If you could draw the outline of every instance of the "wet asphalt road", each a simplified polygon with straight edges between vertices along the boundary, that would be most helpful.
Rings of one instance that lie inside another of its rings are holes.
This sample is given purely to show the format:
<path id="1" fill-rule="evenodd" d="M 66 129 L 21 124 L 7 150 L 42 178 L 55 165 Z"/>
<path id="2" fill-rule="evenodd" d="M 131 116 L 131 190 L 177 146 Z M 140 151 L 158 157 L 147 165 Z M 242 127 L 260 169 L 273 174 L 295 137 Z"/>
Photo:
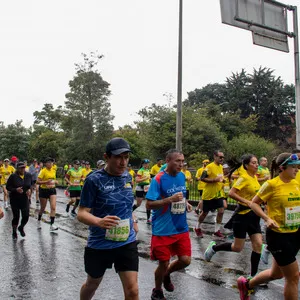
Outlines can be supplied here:
<path id="1" fill-rule="evenodd" d="M 83 265 L 83 252 L 88 232 L 87 227 L 75 219 L 65 216 L 65 204 L 67 200 L 62 191 L 58 189 L 58 199 L 56 225 L 60 226 L 57 234 L 50 233 L 46 214 L 42 230 L 37 230 L 35 219 L 31 217 L 26 229 L 27 235 L 25 239 L 20 237 L 16 242 L 12 241 L 10 224 L 12 216 L 10 211 L 7 212 L 4 219 L 0 220 L 0 299 L 79 299 L 79 290 L 86 276 Z M 172 277 L 177 289 L 172 293 L 165 293 L 167 299 L 225 299 L 240 299 L 236 287 L 236 280 L 238 276 L 248 274 L 250 268 L 249 264 L 251 249 L 248 241 L 243 253 L 219 253 L 213 257 L 212 262 L 208 263 L 203 260 L 203 254 L 212 237 L 214 217 L 209 217 L 205 225 L 206 233 L 204 239 L 198 239 L 191 231 L 192 245 L 192 263 L 185 271 L 176 273 Z M 145 207 L 140 207 L 136 214 L 139 220 L 139 250 L 141 258 L 140 263 L 139 283 L 140 289 L 140 299 L 149 299 L 154 282 L 153 274 L 156 264 L 149 260 L 149 249 L 151 233 L 151 226 L 146 225 Z M 103 282 L 94 299 L 123 299 L 121 285 L 116 274 L 112 271 L 108 271 Z M 270 283 L 268 288 L 260 288 L 251 299 L 282 299 L 282 282 Z M 189 214 L 188 220 L 191 230 L 196 222 L 196 216 L 193 212 Z M 31 212 L 33 217 L 36 216 L 34 197 Z M 224 220 L 228 219 L 231 213 L 227 212 Z M 260 263 L 260 270 L 268 267 Z"/>

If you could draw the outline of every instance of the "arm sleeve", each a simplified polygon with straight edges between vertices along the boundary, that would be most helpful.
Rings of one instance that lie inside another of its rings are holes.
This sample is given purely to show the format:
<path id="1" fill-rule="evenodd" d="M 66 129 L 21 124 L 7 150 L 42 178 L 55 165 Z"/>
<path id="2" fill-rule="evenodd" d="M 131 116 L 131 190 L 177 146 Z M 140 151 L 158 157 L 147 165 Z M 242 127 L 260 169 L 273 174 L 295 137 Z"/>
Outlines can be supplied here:
<path id="1" fill-rule="evenodd" d="M 272 198 L 273 190 L 273 189 L 270 183 L 267 180 L 261 187 L 257 193 L 257 196 L 265 203 Z"/>
<path id="2" fill-rule="evenodd" d="M 13 187 L 13 180 L 14 176 L 10 175 L 12 176 L 9 176 L 9 177 L 6 184 L 6 189 L 11 192 L 15 191 L 17 189 Z"/>
<path id="3" fill-rule="evenodd" d="M 80 204 L 78 204 L 82 207 L 93 208 L 95 203 L 96 197 L 96 187 L 93 181 L 88 177 L 85 181 L 81 192 Z"/>
<path id="4" fill-rule="evenodd" d="M 242 189 L 246 186 L 247 182 L 245 179 L 246 178 L 240 177 L 239 177 L 233 186 L 233 188 L 234 188 L 240 191 Z"/>
<path id="5" fill-rule="evenodd" d="M 151 181 L 149 190 L 148 191 L 146 195 L 146 199 L 148 200 L 152 200 L 153 201 L 161 199 L 160 190 L 160 186 L 158 182 L 155 179 Z"/>

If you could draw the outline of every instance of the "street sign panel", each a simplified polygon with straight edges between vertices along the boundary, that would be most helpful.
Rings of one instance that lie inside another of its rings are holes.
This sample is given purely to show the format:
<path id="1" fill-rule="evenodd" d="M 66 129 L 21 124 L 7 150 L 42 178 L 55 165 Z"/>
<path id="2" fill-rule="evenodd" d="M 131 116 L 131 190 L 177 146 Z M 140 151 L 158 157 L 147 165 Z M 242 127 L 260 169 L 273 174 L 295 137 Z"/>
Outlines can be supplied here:
<path id="1" fill-rule="evenodd" d="M 222 22 L 229 25 L 252 31 L 253 41 L 254 44 L 282 51 L 289 52 L 287 34 L 287 13 L 285 8 L 270 2 L 262 0 L 220 0 L 221 14 Z M 258 27 L 263 26 L 267 28 Z"/>

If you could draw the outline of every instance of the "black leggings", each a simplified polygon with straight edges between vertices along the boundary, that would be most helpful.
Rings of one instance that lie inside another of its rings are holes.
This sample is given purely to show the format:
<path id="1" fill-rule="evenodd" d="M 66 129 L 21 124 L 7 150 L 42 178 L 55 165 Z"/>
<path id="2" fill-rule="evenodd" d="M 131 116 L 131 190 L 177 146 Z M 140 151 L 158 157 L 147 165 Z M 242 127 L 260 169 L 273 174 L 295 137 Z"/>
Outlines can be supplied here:
<path id="1" fill-rule="evenodd" d="M 23 227 L 26 225 L 29 219 L 29 202 L 27 205 L 23 203 L 20 203 L 23 205 L 21 205 L 17 203 L 11 199 L 11 207 L 13 214 L 12 225 L 13 227 L 17 227 L 19 223 L 20 215 L 20 210 L 22 215 L 21 224 L 20 226 Z"/>

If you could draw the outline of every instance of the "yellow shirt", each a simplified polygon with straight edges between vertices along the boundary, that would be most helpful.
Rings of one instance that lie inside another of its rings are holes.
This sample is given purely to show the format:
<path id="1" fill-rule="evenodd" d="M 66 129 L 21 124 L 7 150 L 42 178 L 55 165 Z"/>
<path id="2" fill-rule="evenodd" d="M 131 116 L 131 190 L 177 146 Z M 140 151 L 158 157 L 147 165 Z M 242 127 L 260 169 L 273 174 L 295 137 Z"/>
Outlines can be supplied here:
<path id="1" fill-rule="evenodd" d="M 249 201 L 249 204 L 252 200 L 252 199 L 257 193 L 260 188 L 260 185 L 258 181 L 256 176 L 252 177 L 246 172 L 246 173 L 239 177 L 233 186 L 233 188 L 237 189 L 239 191 L 238 195 L 245 199 Z M 241 214 L 245 214 L 251 211 L 251 209 L 249 208 L 238 213 Z M 240 202 L 238 202 L 241 206 L 247 207 L 246 205 Z"/>
<path id="2" fill-rule="evenodd" d="M 9 165 L 6 168 L 5 165 L 1 165 L 3 166 L 0 169 L 0 174 L 2 175 L 1 180 L 1 185 L 5 185 L 6 184 L 9 177 L 9 176 L 15 172 L 15 168 L 13 166 Z"/>
<path id="3" fill-rule="evenodd" d="M 134 170 L 132 169 L 128 171 L 129 173 L 132 177 L 132 181 L 134 181 L 135 175 L 136 175 Z"/>
<path id="4" fill-rule="evenodd" d="M 159 166 L 156 164 L 153 166 L 152 167 L 150 171 L 150 174 L 156 176 L 154 175 L 158 174 L 161 168 L 161 166 Z"/>
<path id="5" fill-rule="evenodd" d="M 202 199 L 204 200 L 208 200 L 220 198 L 224 197 L 223 187 L 223 183 L 221 182 L 215 182 L 211 183 L 206 183 L 204 188 L 203 191 Z M 209 164 L 208 164 L 205 169 L 204 171 L 207 172 L 207 177 L 208 179 L 212 179 L 222 175 L 223 177 L 223 167 L 222 165 L 218 165 L 213 162 Z"/>
<path id="6" fill-rule="evenodd" d="M 83 176 L 81 183 L 82 187 L 83 186 L 85 178 L 89 175 L 88 174 L 92 172 L 92 169 L 91 168 L 87 169 L 85 168 L 81 168 L 82 172 L 82 178 Z"/>
<path id="7" fill-rule="evenodd" d="M 223 190 L 226 198 L 227 198 L 231 187 L 231 185 L 230 181 L 228 177 L 224 177 L 225 183 L 223 185 Z"/>
<path id="8" fill-rule="evenodd" d="M 56 171 L 54 172 L 57 172 L 57 168 L 58 168 L 56 164 L 53 164 L 52 169 Z"/>
<path id="9" fill-rule="evenodd" d="M 259 166 L 258 169 L 257 175 L 258 179 L 260 179 L 270 176 L 270 172 L 268 168 L 266 167 Z M 263 183 L 267 181 L 267 179 L 263 181 L 258 182 L 261 184 L 259 185 L 263 185 Z"/>
<path id="10" fill-rule="evenodd" d="M 51 170 L 46 169 L 48 168 L 43 168 L 40 172 L 38 176 L 38 180 L 39 179 L 42 181 L 46 181 L 52 179 L 52 180 L 56 180 L 56 172 L 54 168 L 51 168 Z M 55 188 L 55 183 L 52 183 L 48 184 L 41 184 L 41 186 L 40 187 L 45 189 L 54 188 Z"/>
<path id="11" fill-rule="evenodd" d="M 202 167 L 198 169 L 196 173 L 196 176 L 195 176 L 198 180 L 199 178 L 198 185 L 198 190 L 203 190 L 205 186 L 206 183 L 200 180 L 202 174 L 204 170 L 204 168 Z"/>
<path id="12" fill-rule="evenodd" d="M 246 173 L 247 175 L 247 171 L 245 170 L 243 165 L 242 165 L 231 174 L 234 175 L 238 176 L 238 178 L 244 174 Z M 235 183 L 237 181 L 237 177 L 233 182 Z"/>
<path id="13" fill-rule="evenodd" d="M 257 194 L 260 199 L 265 203 L 267 203 L 267 212 L 269 217 L 275 221 L 279 226 L 279 228 L 272 228 L 272 230 L 277 232 L 282 233 L 296 232 L 300 226 L 300 185 L 296 180 L 292 180 L 288 183 L 284 183 L 278 176 L 264 183 Z"/>
<path id="14" fill-rule="evenodd" d="M 147 179 L 142 182 L 140 182 L 136 185 L 140 186 L 149 185 L 150 183 L 150 173 L 149 169 L 146 169 L 142 167 L 142 168 L 138 170 L 137 175 L 139 177 L 147 177 Z"/>
<path id="15" fill-rule="evenodd" d="M 192 176 L 189 170 L 183 170 L 181 171 L 185 176 L 185 181 L 186 189 L 189 190 L 190 185 L 192 177 Z"/>
<path id="16" fill-rule="evenodd" d="M 300 184 L 300 173 L 298 170 L 295 180 Z"/>

